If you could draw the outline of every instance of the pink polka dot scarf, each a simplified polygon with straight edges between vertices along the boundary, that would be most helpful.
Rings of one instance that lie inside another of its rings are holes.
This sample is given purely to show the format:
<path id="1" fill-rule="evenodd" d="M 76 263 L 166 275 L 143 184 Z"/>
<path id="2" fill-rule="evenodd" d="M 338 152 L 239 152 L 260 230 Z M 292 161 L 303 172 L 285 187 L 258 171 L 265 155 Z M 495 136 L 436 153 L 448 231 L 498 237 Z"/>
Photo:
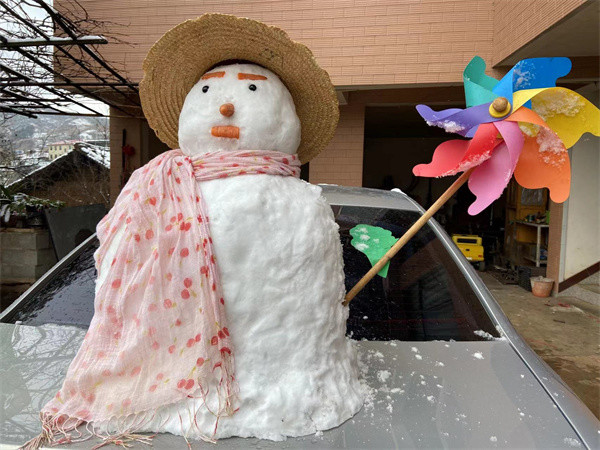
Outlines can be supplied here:
<path id="1" fill-rule="evenodd" d="M 62 388 L 42 410 L 43 433 L 28 444 L 34 448 L 46 443 L 55 444 L 75 441 L 76 427 L 86 421 L 89 433 L 103 437 L 106 443 L 121 443 L 133 440 L 146 441 L 149 437 L 134 433 L 149 421 L 160 407 L 191 397 L 206 397 L 210 389 L 216 389 L 220 406 L 214 411 L 216 432 L 219 417 L 235 413 L 236 393 L 233 350 L 226 320 L 225 307 L 203 196 L 198 181 L 248 174 L 299 176 L 300 164 L 297 156 L 271 151 L 212 152 L 193 158 L 187 157 L 179 150 L 170 150 L 134 172 L 112 209 L 97 227 L 100 246 L 95 255 L 97 268 L 107 270 L 105 282 L 100 286 L 95 299 L 95 313 L 80 350 L 70 365 Z M 102 436 L 96 425 L 117 422 L 120 433 Z M 121 239 L 114 257 L 108 251 L 115 239 Z"/>

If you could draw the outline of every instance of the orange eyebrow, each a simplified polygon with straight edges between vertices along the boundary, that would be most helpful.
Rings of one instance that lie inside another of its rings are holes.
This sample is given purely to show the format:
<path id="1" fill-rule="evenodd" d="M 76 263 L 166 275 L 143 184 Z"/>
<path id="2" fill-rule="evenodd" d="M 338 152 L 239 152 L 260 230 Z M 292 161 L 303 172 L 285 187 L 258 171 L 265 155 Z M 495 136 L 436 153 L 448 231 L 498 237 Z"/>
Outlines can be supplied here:
<path id="1" fill-rule="evenodd" d="M 220 72 L 216 72 L 208 73 L 202 76 L 201 79 L 206 80 L 204 79 L 215 78 L 219 78 L 224 77 L 225 73 L 226 72 L 222 71 Z"/>
<path id="2" fill-rule="evenodd" d="M 268 78 L 267 77 L 260 75 L 245 73 L 238 73 L 238 79 L 241 80 L 246 80 L 244 79 L 251 80 L 265 80 Z"/>

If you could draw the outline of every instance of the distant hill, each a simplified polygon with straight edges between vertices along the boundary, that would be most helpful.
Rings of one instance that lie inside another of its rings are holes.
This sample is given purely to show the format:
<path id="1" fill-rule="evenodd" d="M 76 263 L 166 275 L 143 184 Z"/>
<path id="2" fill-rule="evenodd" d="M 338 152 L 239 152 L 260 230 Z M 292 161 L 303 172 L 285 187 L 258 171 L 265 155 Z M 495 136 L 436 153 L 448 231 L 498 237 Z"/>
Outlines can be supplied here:
<path id="1" fill-rule="evenodd" d="M 14 116 L 5 121 L 2 125 L 3 140 L 11 141 L 15 150 L 33 150 L 49 144 L 54 141 L 69 140 L 99 140 L 108 139 L 108 131 L 109 127 L 108 118 L 104 117 L 60 116 L 41 115 L 34 119 L 21 116 Z"/>

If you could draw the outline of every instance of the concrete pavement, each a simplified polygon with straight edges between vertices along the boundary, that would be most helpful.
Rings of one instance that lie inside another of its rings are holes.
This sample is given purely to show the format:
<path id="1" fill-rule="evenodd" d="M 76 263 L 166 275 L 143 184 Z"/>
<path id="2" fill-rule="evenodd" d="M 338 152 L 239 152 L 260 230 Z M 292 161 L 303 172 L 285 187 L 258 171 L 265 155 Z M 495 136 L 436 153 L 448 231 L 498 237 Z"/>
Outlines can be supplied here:
<path id="1" fill-rule="evenodd" d="M 516 285 L 504 285 L 488 273 L 480 272 L 480 276 L 488 287 L 515 328 L 539 356 L 559 374 L 562 378 L 599 419 L 600 417 L 600 306 L 588 303 L 571 297 L 543 298 L 534 297 L 531 293 Z"/>

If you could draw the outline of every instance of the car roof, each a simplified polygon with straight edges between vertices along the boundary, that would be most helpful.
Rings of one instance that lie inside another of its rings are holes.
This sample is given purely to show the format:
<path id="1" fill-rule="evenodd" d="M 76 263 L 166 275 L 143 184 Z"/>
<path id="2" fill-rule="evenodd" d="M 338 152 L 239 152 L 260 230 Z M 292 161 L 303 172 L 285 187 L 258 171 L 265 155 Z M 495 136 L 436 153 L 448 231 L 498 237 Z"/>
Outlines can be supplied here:
<path id="1" fill-rule="evenodd" d="M 351 419 L 333 430 L 280 442 L 249 440 L 264 448 L 294 448 L 312 446 L 334 448 L 354 447 L 367 448 L 420 447 L 431 448 L 445 447 L 478 448 L 490 446 L 546 448 L 560 446 L 580 439 L 533 375 L 511 348 L 507 340 L 468 342 L 443 342 L 359 341 L 355 343 L 359 354 L 361 372 L 368 386 L 366 402 L 361 411 Z M 5 410 L 3 444 L 21 444 L 39 433 L 38 411 L 59 389 L 64 375 L 86 332 L 80 328 L 51 325 L 37 326 L 0 324 L 0 339 L 4 366 L 2 396 L 18 395 Z M 182 438 L 166 434 L 156 436 L 154 444 L 157 448 L 176 448 L 182 446 Z M 219 441 L 218 446 L 225 448 L 248 448 L 249 439 L 231 438 Z M 95 442 L 87 440 L 81 447 L 88 448 Z"/>
<path id="2" fill-rule="evenodd" d="M 399 189 L 395 189 L 387 191 L 376 189 L 357 187 L 349 187 L 327 184 L 318 184 L 323 190 L 323 194 L 330 204 L 334 205 L 371 207 L 395 209 L 419 212 L 423 210 L 409 197 Z"/>

